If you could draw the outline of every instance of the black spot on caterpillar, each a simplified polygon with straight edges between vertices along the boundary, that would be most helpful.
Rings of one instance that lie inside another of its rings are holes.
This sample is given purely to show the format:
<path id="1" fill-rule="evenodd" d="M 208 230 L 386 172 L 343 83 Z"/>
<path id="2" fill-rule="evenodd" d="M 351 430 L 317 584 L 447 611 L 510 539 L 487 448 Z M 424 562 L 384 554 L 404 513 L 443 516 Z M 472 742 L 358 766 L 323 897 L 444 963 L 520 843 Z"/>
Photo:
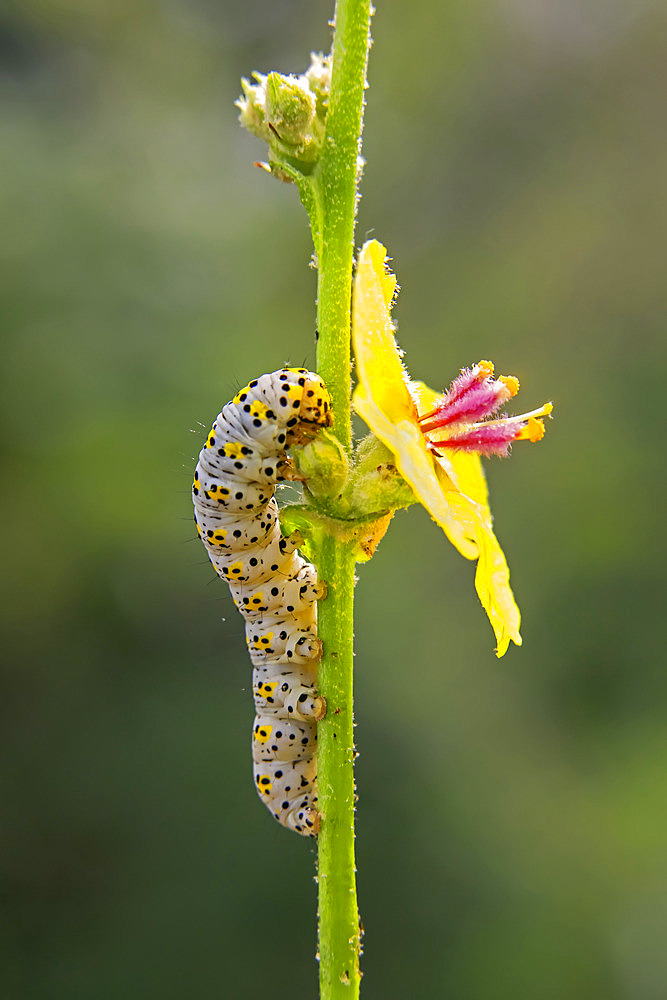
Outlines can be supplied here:
<path id="1" fill-rule="evenodd" d="M 292 445 L 304 444 L 331 421 L 329 396 L 319 376 L 302 368 L 285 368 L 249 382 L 218 415 L 200 453 L 194 477 L 193 496 L 197 529 L 217 574 L 229 584 L 234 602 L 246 621 L 246 638 L 253 666 L 253 688 L 256 712 L 251 743 L 257 793 L 281 824 L 304 836 L 314 836 L 318 831 L 317 792 L 316 723 L 325 713 L 325 700 L 316 694 L 317 664 L 321 656 L 321 643 L 317 636 L 317 600 L 324 596 L 324 585 L 318 581 L 315 567 L 300 556 L 294 542 L 281 536 L 274 486 L 289 476 L 285 450 Z"/>

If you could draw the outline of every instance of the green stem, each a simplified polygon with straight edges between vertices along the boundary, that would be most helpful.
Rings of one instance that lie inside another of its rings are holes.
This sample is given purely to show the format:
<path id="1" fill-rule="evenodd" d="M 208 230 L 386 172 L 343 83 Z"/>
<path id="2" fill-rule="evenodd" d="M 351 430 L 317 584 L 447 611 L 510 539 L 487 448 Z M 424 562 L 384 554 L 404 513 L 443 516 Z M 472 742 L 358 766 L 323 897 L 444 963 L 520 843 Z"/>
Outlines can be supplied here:
<path id="1" fill-rule="evenodd" d="M 350 401 L 350 312 L 358 167 L 369 34 L 370 0 L 337 0 L 336 7 L 331 90 L 326 125 L 326 140 L 317 172 L 317 182 L 321 192 L 322 229 L 318 247 L 318 302 L 317 317 L 319 336 L 317 356 L 317 367 L 331 394 L 335 418 L 334 433 L 349 451 L 351 442 Z"/>
<path id="2" fill-rule="evenodd" d="M 360 941 L 354 858 L 353 687 L 353 598 L 355 559 L 355 546 L 322 533 L 315 547 L 314 557 L 321 578 L 328 584 L 328 595 L 319 605 L 319 633 L 324 643 L 318 685 L 327 702 L 327 714 L 318 727 L 318 799 L 321 818 L 318 859 L 320 990 L 321 1000 L 355 1000 L 359 994 L 359 963 Z M 331 395 L 335 423 L 332 431 L 349 453 L 351 446 L 350 312 L 359 151 L 369 37 L 370 0 L 337 0 L 336 8 L 331 89 L 324 149 L 314 180 L 319 192 L 320 232 L 314 243 L 318 257 L 317 368 Z"/>
<path id="3" fill-rule="evenodd" d="M 320 576 L 329 583 L 328 597 L 319 604 L 319 632 L 323 639 L 324 652 L 319 671 L 319 691 L 327 700 L 327 716 L 318 726 L 318 801 L 321 817 L 318 848 L 320 996 L 324 1000 L 339 998 L 357 998 L 359 994 L 359 922 L 356 891 L 354 847 L 354 803 L 355 793 L 353 763 L 353 602 L 355 547 L 323 534 L 316 559 Z"/>

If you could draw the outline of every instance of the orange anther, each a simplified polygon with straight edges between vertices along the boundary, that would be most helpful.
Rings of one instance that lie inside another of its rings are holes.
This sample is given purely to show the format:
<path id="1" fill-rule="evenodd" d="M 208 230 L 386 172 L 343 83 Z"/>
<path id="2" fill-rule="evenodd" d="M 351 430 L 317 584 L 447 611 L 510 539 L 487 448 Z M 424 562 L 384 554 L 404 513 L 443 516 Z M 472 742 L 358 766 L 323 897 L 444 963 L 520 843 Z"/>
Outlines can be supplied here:
<path id="1" fill-rule="evenodd" d="M 518 393 L 520 385 L 519 380 L 513 376 L 499 376 L 498 380 L 506 387 L 511 397 L 515 396 Z"/>
<path id="2" fill-rule="evenodd" d="M 489 377 L 493 377 L 495 368 L 493 363 L 487 360 L 481 360 L 477 366 L 480 370 L 480 374 L 485 378 Z"/>
<path id="3" fill-rule="evenodd" d="M 527 440 L 533 443 L 539 441 L 544 437 L 545 431 L 544 422 L 534 417 L 530 417 L 525 425 L 517 435 L 516 440 Z"/>
<path id="4" fill-rule="evenodd" d="M 542 420 L 535 418 L 530 418 L 527 427 L 528 438 L 531 443 L 534 443 L 541 440 L 544 436 L 545 432 L 544 422 Z"/>

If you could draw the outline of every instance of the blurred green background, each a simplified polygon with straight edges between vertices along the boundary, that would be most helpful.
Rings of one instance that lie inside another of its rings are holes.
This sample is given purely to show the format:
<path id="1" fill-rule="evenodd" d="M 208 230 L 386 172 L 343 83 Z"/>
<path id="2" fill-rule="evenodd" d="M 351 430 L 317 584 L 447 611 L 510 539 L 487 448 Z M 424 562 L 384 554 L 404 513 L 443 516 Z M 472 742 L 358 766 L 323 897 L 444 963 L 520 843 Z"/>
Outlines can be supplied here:
<path id="1" fill-rule="evenodd" d="M 372 563 L 359 569 L 357 626 L 358 852 L 360 906 L 365 927 L 364 998 L 650 1000 L 667 995 L 667 711 L 661 612 L 664 465 L 656 427 L 663 414 L 667 139 L 664 130 L 665 8 L 648 0 L 527 0 L 379 3 L 370 66 L 358 243 L 371 233 L 386 242 L 403 289 L 395 312 L 412 374 L 443 386 L 465 364 L 486 356 L 521 379 L 523 409 L 553 397 L 558 410 L 544 443 L 487 465 L 497 526 L 524 616 L 524 646 L 497 662 L 491 632 L 472 589 L 473 567 L 458 556 L 421 509 L 400 513 Z M 260 0 L 244 5 L 222 0 L 15 0 L 0 20 L 3 95 L 3 557 L 8 585 L 0 609 L 6 650 L 2 707 L 2 996 L 8 1000 L 316 996 L 314 849 L 273 822 L 252 789 L 248 744 L 253 713 L 242 623 L 193 535 L 189 487 L 203 429 L 240 384 L 285 362 L 314 365 L 314 275 L 307 222 L 294 193 L 251 166 L 264 152 L 235 122 L 239 77 L 256 69 L 302 70 L 310 49 L 328 49 L 332 1 Z"/>

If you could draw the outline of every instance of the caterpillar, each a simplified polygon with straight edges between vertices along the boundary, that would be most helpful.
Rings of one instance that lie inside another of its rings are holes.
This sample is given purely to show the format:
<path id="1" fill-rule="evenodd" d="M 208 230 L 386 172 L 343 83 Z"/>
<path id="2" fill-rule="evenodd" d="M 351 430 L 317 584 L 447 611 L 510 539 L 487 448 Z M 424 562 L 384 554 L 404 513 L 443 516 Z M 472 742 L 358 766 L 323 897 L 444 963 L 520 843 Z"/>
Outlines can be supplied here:
<path id="1" fill-rule="evenodd" d="M 216 418 L 198 458 L 192 491 L 197 531 L 219 576 L 228 583 L 235 604 L 245 619 L 246 638 L 253 666 L 253 691 L 256 713 L 252 735 L 254 783 L 261 799 L 283 826 L 305 836 L 315 836 L 318 830 L 317 793 L 316 725 L 326 712 L 325 700 L 316 693 L 317 664 L 321 656 L 321 641 L 317 636 L 317 602 L 326 592 L 314 566 L 299 555 L 295 540 L 281 536 L 274 486 L 291 476 L 286 451 L 290 446 L 304 444 L 332 422 L 327 390 L 318 375 L 301 368 L 285 368 L 255 379 L 237 393 Z"/>

